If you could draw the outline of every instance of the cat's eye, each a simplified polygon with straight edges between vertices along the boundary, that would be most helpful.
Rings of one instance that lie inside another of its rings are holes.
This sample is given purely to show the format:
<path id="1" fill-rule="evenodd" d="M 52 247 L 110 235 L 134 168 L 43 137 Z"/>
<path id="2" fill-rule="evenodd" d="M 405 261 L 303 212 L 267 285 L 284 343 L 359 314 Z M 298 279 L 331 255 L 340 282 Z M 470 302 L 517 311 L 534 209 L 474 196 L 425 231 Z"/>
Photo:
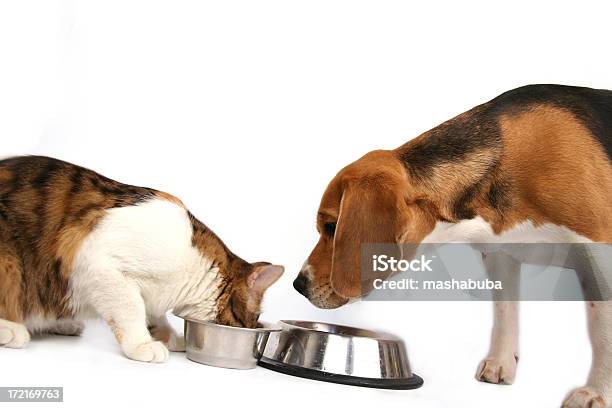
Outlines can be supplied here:
<path id="1" fill-rule="evenodd" d="M 334 236 L 336 228 L 336 222 L 328 222 L 324 224 L 324 231 L 326 235 L 330 236 Z"/>

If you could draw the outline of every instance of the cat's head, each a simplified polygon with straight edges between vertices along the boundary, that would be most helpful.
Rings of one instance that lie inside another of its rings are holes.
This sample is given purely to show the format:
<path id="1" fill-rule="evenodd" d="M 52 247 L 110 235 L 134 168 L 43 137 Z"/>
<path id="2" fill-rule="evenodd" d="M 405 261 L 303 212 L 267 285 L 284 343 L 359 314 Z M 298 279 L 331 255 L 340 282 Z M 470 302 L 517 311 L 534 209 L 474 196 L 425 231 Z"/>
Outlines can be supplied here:
<path id="1" fill-rule="evenodd" d="M 260 262 L 252 264 L 241 262 L 240 266 L 234 266 L 231 276 L 223 295 L 219 300 L 216 323 L 231 326 L 253 328 L 257 327 L 259 316 L 261 312 L 261 305 L 265 291 L 282 276 L 284 270 L 284 266 L 274 265 L 264 262 Z"/>

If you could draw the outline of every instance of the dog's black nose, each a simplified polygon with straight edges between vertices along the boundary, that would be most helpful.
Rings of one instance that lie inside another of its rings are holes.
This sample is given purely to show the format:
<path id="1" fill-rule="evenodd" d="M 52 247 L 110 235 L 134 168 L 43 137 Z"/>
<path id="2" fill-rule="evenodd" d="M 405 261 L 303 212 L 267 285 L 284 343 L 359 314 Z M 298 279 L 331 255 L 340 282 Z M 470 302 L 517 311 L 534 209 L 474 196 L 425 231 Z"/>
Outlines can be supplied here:
<path id="1" fill-rule="evenodd" d="M 300 275 L 294 280 L 293 285 L 295 289 L 295 290 L 304 296 L 306 296 L 306 292 L 309 281 L 307 277 L 303 275 Z"/>

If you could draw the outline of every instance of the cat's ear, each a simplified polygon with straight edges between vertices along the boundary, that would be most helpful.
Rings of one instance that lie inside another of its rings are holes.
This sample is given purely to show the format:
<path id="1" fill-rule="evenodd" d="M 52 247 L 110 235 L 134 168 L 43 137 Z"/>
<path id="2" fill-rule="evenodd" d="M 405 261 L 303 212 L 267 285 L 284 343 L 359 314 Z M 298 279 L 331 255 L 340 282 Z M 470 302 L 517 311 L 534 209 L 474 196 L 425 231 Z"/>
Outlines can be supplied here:
<path id="1" fill-rule="evenodd" d="M 247 283 L 249 290 L 257 293 L 262 294 L 281 277 L 284 271 L 284 267 L 279 265 L 261 265 L 254 268 L 247 279 Z"/>

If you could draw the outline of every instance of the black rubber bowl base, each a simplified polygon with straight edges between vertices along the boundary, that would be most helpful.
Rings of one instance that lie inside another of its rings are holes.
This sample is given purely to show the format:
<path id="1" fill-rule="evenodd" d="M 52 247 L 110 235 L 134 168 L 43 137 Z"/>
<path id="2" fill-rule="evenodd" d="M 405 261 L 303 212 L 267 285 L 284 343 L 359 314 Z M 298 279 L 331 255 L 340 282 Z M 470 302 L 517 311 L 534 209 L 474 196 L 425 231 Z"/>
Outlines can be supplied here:
<path id="1" fill-rule="evenodd" d="M 408 390 L 420 388 L 424 382 L 422 378 L 414 374 L 411 378 L 405 379 L 381 379 L 358 377 L 324 372 L 285 364 L 265 358 L 262 358 L 257 364 L 264 368 L 284 374 L 313 380 L 354 386 L 383 389 L 400 390 Z"/>

